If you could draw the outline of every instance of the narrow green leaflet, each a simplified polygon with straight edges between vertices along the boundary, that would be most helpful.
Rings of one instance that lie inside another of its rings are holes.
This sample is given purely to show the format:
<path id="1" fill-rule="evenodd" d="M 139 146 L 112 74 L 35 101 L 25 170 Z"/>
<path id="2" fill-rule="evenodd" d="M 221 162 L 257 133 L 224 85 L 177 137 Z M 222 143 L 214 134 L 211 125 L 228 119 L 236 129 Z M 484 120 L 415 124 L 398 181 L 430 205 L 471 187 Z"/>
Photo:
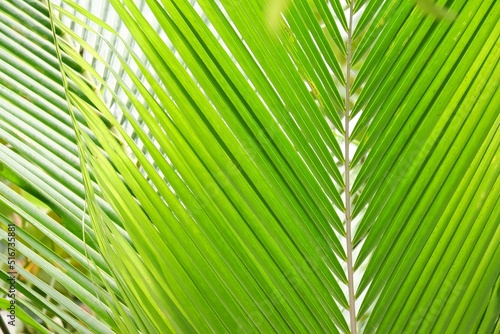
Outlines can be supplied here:
<path id="1" fill-rule="evenodd" d="M 500 189 L 499 179 L 500 115 L 500 1 L 434 0 L 293 0 L 147 0 L 63 1 L 7 0 L 0 4 L 0 239 L 7 239 L 7 229 L 15 225 L 18 317 L 28 328 L 44 333 L 495 333 L 499 329 Z M 0 276 L 5 281 L 9 272 L 3 264 Z M 2 309 L 10 300 L 0 298 Z"/>

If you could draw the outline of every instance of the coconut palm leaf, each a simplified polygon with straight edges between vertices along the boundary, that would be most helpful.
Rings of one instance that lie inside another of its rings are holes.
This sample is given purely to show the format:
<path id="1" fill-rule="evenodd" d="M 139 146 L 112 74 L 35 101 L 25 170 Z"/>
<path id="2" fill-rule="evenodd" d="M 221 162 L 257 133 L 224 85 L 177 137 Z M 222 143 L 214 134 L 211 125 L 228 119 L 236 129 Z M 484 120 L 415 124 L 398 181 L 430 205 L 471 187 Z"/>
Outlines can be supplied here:
<path id="1" fill-rule="evenodd" d="M 315 332 L 326 333 L 349 332 L 493 332 L 498 329 L 500 234 L 498 149 L 499 143 L 499 5 L 495 0 L 473 1 L 460 0 L 403 2 L 394 0 L 340 1 L 206 1 L 166 0 L 85 2 L 77 1 L 50 2 L 9 0 L 0 3 L 0 176 L 0 221 L 6 230 L 1 238 L 10 244 L 8 231 L 16 230 L 17 306 L 30 311 L 44 328 L 55 332 L 142 333 L 185 332 Z M 6 280 L 9 267 L 1 273 Z"/>

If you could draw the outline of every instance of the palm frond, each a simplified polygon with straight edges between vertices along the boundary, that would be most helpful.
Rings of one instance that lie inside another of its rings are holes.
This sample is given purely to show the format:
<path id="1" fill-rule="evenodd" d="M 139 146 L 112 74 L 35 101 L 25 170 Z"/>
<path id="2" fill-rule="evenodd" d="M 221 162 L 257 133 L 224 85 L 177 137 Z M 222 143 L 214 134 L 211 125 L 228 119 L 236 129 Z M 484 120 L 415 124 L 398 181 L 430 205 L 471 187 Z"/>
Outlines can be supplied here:
<path id="1" fill-rule="evenodd" d="M 8 227 L 13 211 L 24 223 L 18 227 L 18 251 L 89 308 L 90 314 L 46 281 L 20 266 L 20 302 L 43 320 L 43 326 L 62 332 L 300 332 L 490 332 L 498 327 L 499 235 L 498 135 L 499 113 L 499 3 L 495 1 L 423 1 L 369 0 L 352 2 L 307 0 L 262 2 L 164 0 L 84 2 L 66 0 L 48 7 L 37 0 L 0 3 L 0 175 L 0 201 L 8 210 L 0 211 L 0 223 Z M 38 232 L 49 238 L 61 251 L 42 244 Z M 63 327 L 52 320 L 52 313 L 64 321 Z"/>

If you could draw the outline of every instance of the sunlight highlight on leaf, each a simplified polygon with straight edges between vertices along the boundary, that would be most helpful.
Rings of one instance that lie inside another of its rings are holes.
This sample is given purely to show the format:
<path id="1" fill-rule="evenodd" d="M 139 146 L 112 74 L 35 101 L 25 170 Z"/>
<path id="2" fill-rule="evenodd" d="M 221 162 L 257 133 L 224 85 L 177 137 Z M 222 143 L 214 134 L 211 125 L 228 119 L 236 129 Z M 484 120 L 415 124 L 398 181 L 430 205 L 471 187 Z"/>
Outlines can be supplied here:
<path id="1" fill-rule="evenodd" d="M 278 32 L 280 25 L 282 13 L 286 13 L 293 0 L 270 0 L 266 9 L 265 16 L 269 31 Z"/>

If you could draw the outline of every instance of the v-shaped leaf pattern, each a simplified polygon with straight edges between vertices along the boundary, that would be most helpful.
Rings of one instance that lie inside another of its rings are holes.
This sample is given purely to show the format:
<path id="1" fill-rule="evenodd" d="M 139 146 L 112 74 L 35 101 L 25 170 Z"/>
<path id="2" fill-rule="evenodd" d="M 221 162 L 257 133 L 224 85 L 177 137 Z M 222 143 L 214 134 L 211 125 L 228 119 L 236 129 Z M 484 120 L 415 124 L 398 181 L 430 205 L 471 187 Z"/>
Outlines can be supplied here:
<path id="1" fill-rule="evenodd" d="M 27 323 L 35 314 L 43 331 L 93 333 L 259 333 L 456 333 L 491 333 L 498 330 L 500 231 L 498 150 L 499 146 L 499 1 L 316 0 L 224 0 L 68 1 L 9 0 L 0 2 L 0 218 L 1 225 L 18 224 L 18 252 L 27 259 L 19 263 L 18 303 L 34 313 L 22 317 Z M 30 269 L 33 264 L 65 288 L 63 293 Z M 91 311 L 85 312 L 73 296 Z"/>

